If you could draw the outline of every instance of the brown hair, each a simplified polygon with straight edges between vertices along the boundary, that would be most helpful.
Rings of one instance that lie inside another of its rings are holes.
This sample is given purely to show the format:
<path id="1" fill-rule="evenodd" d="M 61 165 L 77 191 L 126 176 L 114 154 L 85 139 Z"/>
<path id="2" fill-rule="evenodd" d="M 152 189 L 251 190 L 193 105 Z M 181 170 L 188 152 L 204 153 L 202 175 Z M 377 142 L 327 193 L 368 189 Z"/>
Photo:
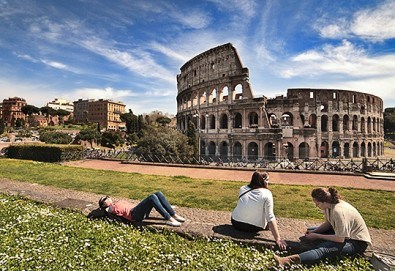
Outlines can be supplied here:
<path id="1" fill-rule="evenodd" d="M 269 174 L 266 172 L 261 172 L 255 171 L 252 176 L 251 179 L 250 183 L 248 186 L 253 189 L 258 188 L 267 188 L 268 186 L 268 182 Z"/>
<path id="2" fill-rule="evenodd" d="M 317 188 L 312 190 L 311 196 L 316 200 L 320 202 L 335 204 L 339 203 L 340 197 L 340 196 L 335 188 L 330 187 L 327 190 L 323 188 Z"/>

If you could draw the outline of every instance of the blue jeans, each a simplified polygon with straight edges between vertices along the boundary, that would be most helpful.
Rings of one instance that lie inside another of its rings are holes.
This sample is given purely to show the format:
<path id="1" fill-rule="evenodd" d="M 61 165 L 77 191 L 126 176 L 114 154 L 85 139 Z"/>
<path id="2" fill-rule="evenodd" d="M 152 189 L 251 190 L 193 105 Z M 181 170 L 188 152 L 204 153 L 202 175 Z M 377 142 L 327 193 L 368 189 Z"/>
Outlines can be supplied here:
<path id="1" fill-rule="evenodd" d="M 299 254 L 301 263 L 315 263 L 323 259 L 329 258 L 333 258 L 339 256 L 353 256 L 358 254 L 362 254 L 366 249 L 368 245 L 368 242 L 356 240 L 348 239 L 343 243 L 339 243 L 330 241 L 326 241 L 318 245 L 317 248 Z"/>
<path id="2" fill-rule="evenodd" d="M 153 194 L 152 194 L 139 203 L 136 207 L 134 207 L 131 213 L 132 213 L 132 217 L 134 221 L 141 221 L 145 218 L 148 217 L 152 209 L 153 208 L 161 214 L 166 220 L 170 219 L 170 217 L 175 215 L 175 212 L 167 200 L 162 192 L 159 191 Z"/>

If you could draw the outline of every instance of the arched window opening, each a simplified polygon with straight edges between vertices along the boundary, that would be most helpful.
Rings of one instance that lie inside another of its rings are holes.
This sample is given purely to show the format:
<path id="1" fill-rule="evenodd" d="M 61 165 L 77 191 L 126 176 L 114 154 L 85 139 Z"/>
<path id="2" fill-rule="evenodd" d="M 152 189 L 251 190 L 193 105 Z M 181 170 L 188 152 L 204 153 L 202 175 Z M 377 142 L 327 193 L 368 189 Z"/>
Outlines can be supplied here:
<path id="1" fill-rule="evenodd" d="M 347 115 L 346 114 L 343 118 L 343 131 L 345 132 L 349 130 L 349 116 Z"/>
<path id="2" fill-rule="evenodd" d="M 323 132 L 327 132 L 328 130 L 328 116 L 326 115 L 322 115 L 321 118 L 321 131 Z"/>
<path id="3" fill-rule="evenodd" d="M 339 131 L 339 117 L 336 113 L 334 116 L 333 114 L 332 121 L 332 130 L 335 132 Z"/>
<path id="4" fill-rule="evenodd" d="M 258 114 L 255 112 L 251 112 L 249 115 L 249 126 L 252 128 L 257 128 L 258 126 Z"/>
<path id="5" fill-rule="evenodd" d="M 275 160 L 276 155 L 275 152 L 275 147 L 273 143 L 271 142 L 269 142 L 265 144 L 264 149 L 264 158 L 271 161 Z"/>
<path id="6" fill-rule="evenodd" d="M 234 127 L 232 128 L 242 128 L 242 115 L 240 113 L 236 113 L 234 119 Z"/>
<path id="7" fill-rule="evenodd" d="M 228 118 L 227 114 L 223 114 L 220 119 L 220 129 L 228 129 Z"/>
<path id="8" fill-rule="evenodd" d="M 294 147 L 292 143 L 288 142 L 287 145 L 285 152 L 286 157 L 291 161 L 295 160 L 294 159 Z"/>
<path id="9" fill-rule="evenodd" d="M 327 142 L 325 141 L 321 143 L 320 150 L 320 157 L 323 158 L 328 158 L 328 152 L 329 146 Z"/>
<path id="10" fill-rule="evenodd" d="M 320 111 L 323 112 L 328 112 L 328 105 L 326 103 L 322 103 L 320 107 Z"/>
<path id="11" fill-rule="evenodd" d="M 372 131 L 371 123 L 371 119 L 372 118 L 368 117 L 367 122 L 367 129 L 368 133 L 371 133 Z"/>
<path id="12" fill-rule="evenodd" d="M 364 117 L 362 117 L 361 120 L 361 133 L 366 133 L 366 128 L 365 127 L 366 125 Z"/>
<path id="13" fill-rule="evenodd" d="M 258 147 L 257 143 L 253 142 L 250 142 L 248 145 L 248 160 L 257 160 L 258 158 Z"/>
<path id="14" fill-rule="evenodd" d="M 200 154 L 201 156 L 205 156 L 206 154 L 206 145 L 204 140 L 201 140 L 200 143 Z"/>
<path id="15" fill-rule="evenodd" d="M 216 153 L 216 145 L 212 140 L 209 144 L 208 149 L 208 153 L 209 151 L 208 155 L 211 157 L 215 157 Z"/>
<path id="16" fill-rule="evenodd" d="M 269 116 L 269 120 L 272 127 L 274 128 L 279 127 L 279 123 L 276 115 L 274 114 L 270 114 Z"/>
<path id="17" fill-rule="evenodd" d="M 308 160 L 309 158 L 309 146 L 306 142 L 302 142 L 299 146 L 299 159 Z"/>
<path id="18" fill-rule="evenodd" d="M 341 152 L 340 147 L 340 145 L 338 141 L 334 141 L 332 144 L 332 157 L 335 158 L 339 157 Z"/>
<path id="19" fill-rule="evenodd" d="M 203 114 L 200 118 L 200 128 L 202 129 L 206 129 L 206 118 Z"/>
<path id="20" fill-rule="evenodd" d="M 243 99 L 243 88 L 241 84 L 237 84 L 239 85 L 236 85 L 233 96 L 233 100 L 238 100 Z"/>
<path id="21" fill-rule="evenodd" d="M 288 113 L 284 113 L 281 117 L 281 125 L 284 126 L 293 126 L 293 118 L 292 114 L 287 112 Z"/>
<path id="22" fill-rule="evenodd" d="M 215 117 L 214 115 L 210 115 L 209 118 L 209 129 L 214 129 L 216 128 L 215 125 L 216 127 L 215 122 Z"/>
<path id="23" fill-rule="evenodd" d="M 349 143 L 345 143 L 344 146 L 344 157 L 346 158 L 350 158 L 350 145 Z"/>
<path id="24" fill-rule="evenodd" d="M 222 93 L 221 98 L 223 98 L 219 101 L 228 101 L 229 95 L 229 90 L 227 86 L 226 86 L 222 89 Z"/>
<path id="25" fill-rule="evenodd" d="M 242 157 L 242 146 L 240 142 L 236 142 L 234 145 L 233 150 L 233 156 L 237 161 L 237 159 L 241 159 Z"/>
<path id="26" fill-rule="evenodd" d="M 222 160 L 227 158 L 228 156 L 228 152 L 229 146 L 227 142 L 226 141 L 222 141 L 224 142 L 221 142 L 220 147 L 220 157 Z"/>
<path id="27" fill-rule="evenodd" d="M 359 146 L 357 142 L 354 142 L 353 145 L 353 157 L 358 157 L 359 147 Z"/>
<path id="28" fill-rule="evenodd" d="M 315 128 L 316 130 L 317 126 L 317 116 L 315 114 L 311 114 L 309 117 L 309 124 L 311 128 Z"/>

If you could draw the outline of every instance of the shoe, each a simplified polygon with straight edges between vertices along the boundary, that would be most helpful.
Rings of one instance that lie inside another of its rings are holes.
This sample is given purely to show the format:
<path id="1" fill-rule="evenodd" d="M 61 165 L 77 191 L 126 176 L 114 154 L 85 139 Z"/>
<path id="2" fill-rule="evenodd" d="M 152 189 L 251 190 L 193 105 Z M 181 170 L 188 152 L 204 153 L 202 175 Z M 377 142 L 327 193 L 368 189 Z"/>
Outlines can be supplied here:
<path id="1" fill-rule="evenodd" d="M 179 222 L 185 222 L 186 220 L 186 219 L 176 214 L 172 217 Z"/>
<path id="2" fill-rule="evenodd" d="M 181 225 L 181 223 L 175 220 L 173 221 L 167 220 L 166 223 L 166 225 L 176 227 L 180 227 Z"/>
<path id="3" fill-rule="evenodd" d="M 276 264 L 276 265 L 281 267 L 288 266 L 295 264 L 299 264 L 301 263 L 300 258 L 298 254 L 294 254 L 296 255 L 293 255 L 285 257 L 280 257 L 276 255 L 274 257 Z"/>

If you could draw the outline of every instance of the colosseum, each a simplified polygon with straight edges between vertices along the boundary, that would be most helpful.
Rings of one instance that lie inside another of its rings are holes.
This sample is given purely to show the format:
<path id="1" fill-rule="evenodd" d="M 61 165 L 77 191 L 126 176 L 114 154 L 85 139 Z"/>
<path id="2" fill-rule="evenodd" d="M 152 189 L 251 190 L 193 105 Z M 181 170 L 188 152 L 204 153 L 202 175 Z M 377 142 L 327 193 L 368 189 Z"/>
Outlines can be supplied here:
<path id="1" fill-rule="evenodd" d="M 236 49 L 230 42 L 204 52 L 191 59 L 180 68 L 181 73 L 177 75 L 177 128 L 184 133 L 192 122 L 195 126 L 199 140 L 200 155 L 204 156 L 239 159 L 244 158 L 249 160 L 264 159 L 271 160 L 283 158 L 293 159 L 330 158 L 378 157 L 383 155 L 384 145 L 383 112 L 383 102 L 381 98 L 370 94 L 347 90 L 299 88 L 288 89 L 286 96 L 282 95 L 270 99 L 264 96 L 255 97 L 249 82 L 249 70 L 243 65 Z"/>

